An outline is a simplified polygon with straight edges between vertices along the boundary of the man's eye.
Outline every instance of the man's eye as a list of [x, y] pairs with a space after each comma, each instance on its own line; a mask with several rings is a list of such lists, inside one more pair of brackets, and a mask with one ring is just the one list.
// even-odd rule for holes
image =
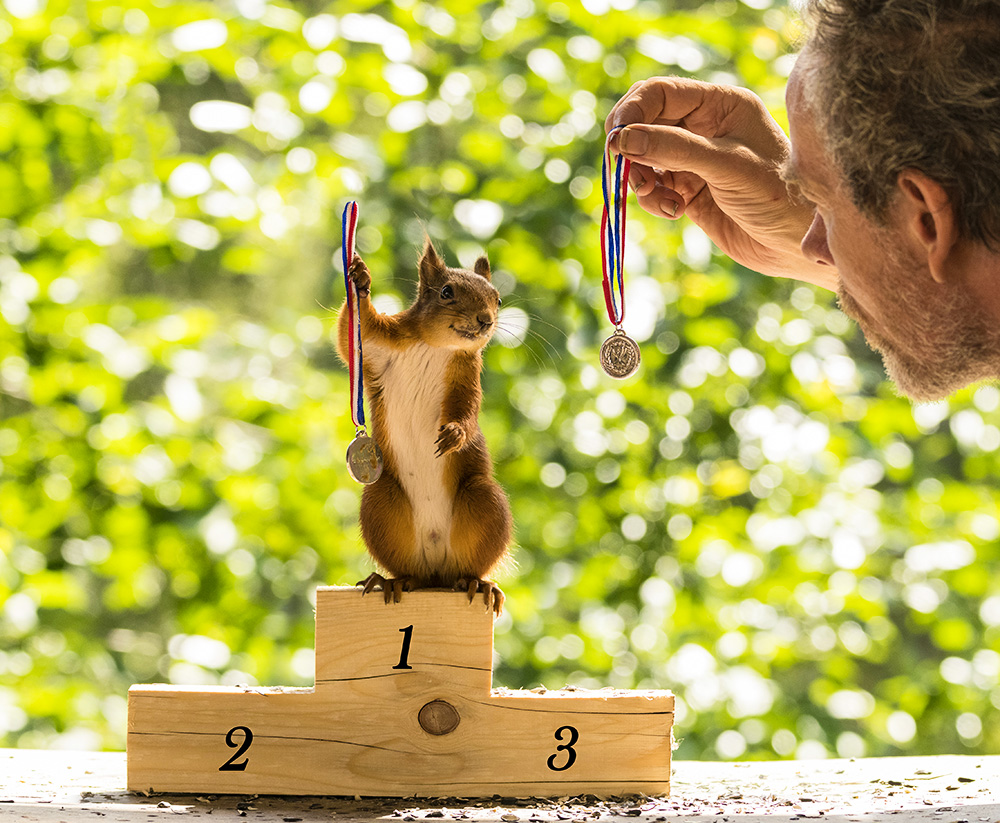
[[454, 293], [453, 289], [451, 285], [446, 285], [441, 289], [440, 295], [442, 299], [449, 300], [454, 298]]

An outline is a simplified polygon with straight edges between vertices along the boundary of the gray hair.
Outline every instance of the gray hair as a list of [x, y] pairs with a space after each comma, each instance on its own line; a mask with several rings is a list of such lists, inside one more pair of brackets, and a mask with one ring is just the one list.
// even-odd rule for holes
[[884, 224], [900, 171], [915, 168], [943, 186], [951, 197], [962, 235], [993, 248], [1000, 246], [1000, 0], [805, 0], [804, 16], [809, 28], [806, 50], [811, 58], [807, 70], [812, 106], [832, 157], [846, 181], [854, 203], [865, 214]]

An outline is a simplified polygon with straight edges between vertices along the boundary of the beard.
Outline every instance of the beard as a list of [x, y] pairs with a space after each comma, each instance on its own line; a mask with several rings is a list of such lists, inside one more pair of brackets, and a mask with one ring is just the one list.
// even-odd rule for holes
[[870, 272], [884, 285], [883, 293], [888, 298], [878, 321], [860, 305], [840, 281], [837, 292], [839, 305], [842, 311], [857, 322], [869, 347], [880, 354], [888, 377], [894, 382], [900, 394], [916, 402], [931, 402], [943, 399], [972, 383], [1000, 377], [1000, 332], [989, 321], [982, 309], [968, 293], [957, 285], [939, 286], [928, 277], [922, 279], [916, 261], [901, 259], [900, 254], [888, 254], [877, 271]]

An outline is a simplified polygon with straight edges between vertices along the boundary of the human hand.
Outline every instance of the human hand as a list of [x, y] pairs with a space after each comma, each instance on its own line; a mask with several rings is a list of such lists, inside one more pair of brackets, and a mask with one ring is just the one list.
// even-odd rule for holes
[[766, 274], [791, 277], [833, 289], [837, 286], [835, 270], [807, 260], [799, 246], [813, 218], [813, 208], [793, 200], [778, 172], [789, 152], [789, 141], [758, 96], [744, 89], [674, 77], [657, 77], [635, 84], [613, 108], [606, 121], [606, 131], [625, 125], [612, 141], [612, 147], [631, 161], [630, 183], [642, 208], [655, 216], [674, 218], [687, 214], [726, 254], [743, 265]]

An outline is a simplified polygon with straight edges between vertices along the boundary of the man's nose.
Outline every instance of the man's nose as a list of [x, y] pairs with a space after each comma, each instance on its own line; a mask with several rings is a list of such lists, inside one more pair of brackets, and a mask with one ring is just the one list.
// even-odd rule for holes
[[804, 255], [809, 260], [821, 264], [834, 266], [835, 262], [828, 246], [826, 225], [817, 211], [807, 232], [801, 242], [801, 249]]

